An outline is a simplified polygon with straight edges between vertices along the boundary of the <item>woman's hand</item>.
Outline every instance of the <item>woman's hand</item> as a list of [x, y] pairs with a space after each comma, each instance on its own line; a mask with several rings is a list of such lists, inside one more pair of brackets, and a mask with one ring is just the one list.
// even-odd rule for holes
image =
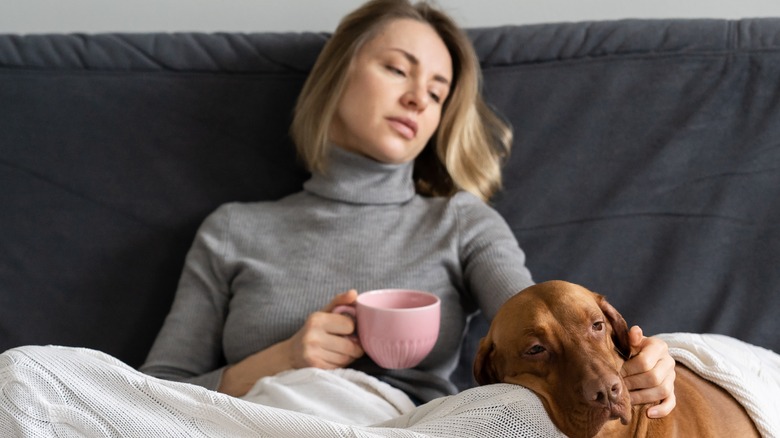
[[331, 312], [338, 305], [352, 305], [357, 297], [357, 291], [349, 290], [334, 297], [332, 301], [321, 310], [310, 315], [303, 326], [289, 341], [291, 366], [295, 368], [314, 367], [324, 369], [332, 369], [345, 367], [364, 354], [363, 350], [355, 340], [346, 336], [353, 333], [355, 329], [353, 318]]
[[633, 351], [638, 351], [638, 353], [625, 362], [622, 369], [624, 380], [630, 392], [631, 404], [640, 404], [656, 402], [661, 402], [647, 410], [647, 415], [651, 418], [659, 418], [668, 415], [676, 405], [676, 400], [674, 392], [674, 381], [676, 376], [674, 368], [675, 362], [669, 353], [667, 344], [660, 339], [644, 337], [641, 328], [634, 325], [629, 331], [629, 341]]
[[246, 394], [258, 379], [292, 369], [310, 367], [329, 369], [344, 367], [363, 355], [363, 350], [356, 341], [346, 336], [354, 332], [354, 322], [350, 317], [330, 312], [338, 305], [351, 305], [356, 301], [357, 293], [354, 289], [335, 296], [330, 303], [318, 311], [311, 314], [298, 332], [290, 338], [249, 356], [243, 360], [226, 368], [217, 391], [238, 397]]

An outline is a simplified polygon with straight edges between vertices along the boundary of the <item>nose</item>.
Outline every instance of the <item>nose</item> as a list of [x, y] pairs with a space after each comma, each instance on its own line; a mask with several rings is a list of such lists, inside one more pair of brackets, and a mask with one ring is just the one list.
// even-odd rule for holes
[[403, 94], [401, 101], [404, 107], [420, 112], [424, 110], [429, 103], [430, 97], [427, 90], [422, 86], [418, 84], [414, 84]]
[[623, 390], [623, 386], [619, 376], [615, 375], [609, 376], [602, 376], [590, 379], [583, 383], [583, 389], [586, 400], [592, 405], [599, 407], [607, 407], [611, 404], [619, 401]]

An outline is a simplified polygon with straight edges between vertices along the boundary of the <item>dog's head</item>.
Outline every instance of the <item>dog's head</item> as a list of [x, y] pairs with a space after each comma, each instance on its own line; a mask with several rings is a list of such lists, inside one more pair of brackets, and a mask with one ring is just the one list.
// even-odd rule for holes
[[561, 281], [550, 281], [529, 287], [510, 299], [501, 307], [493, 320], [488, 333], [481, 341], [474, 365], [474, 374], [478, 384], [509, 383], [521, 385], [535, 392], [540, 398], [551, 419], [560, 430], [572, 437], [595, 435], [607, 421], [619, 418], [626, 425], [631, 419], [630, 397], [620, 374], [623, 361], [630, 356], [627, 324], [615, 308], [602, 296], [577, 285]]

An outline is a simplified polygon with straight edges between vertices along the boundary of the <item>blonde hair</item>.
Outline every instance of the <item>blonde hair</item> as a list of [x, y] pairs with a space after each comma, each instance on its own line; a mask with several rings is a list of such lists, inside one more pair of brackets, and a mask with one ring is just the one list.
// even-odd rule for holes
[[415, 162], [414, 179], [418, 193], [428, 196], [451, 196], [461, 189], [470, 192], [486, 201], [501, 187], [501, 163], [510, 151], [512, 139], [511, 128], [486, 105], [481, 95], [481, 72], [476, 54], [468, 37], [449, 16], [425, 2], [411, 3], [407, 0], [371, 0], [344, 18], [321, 52], [298, 98], [291, 128], [291, 135], [300, 157], [311, 172], [325, 172], [329, 147], [329, 130], [340, 100], [349, 78], [349, 68], [358, 50], [389, 22], [398, 19], [412, 19], [429, 24], [445, 43], [453, 62], [453, 79], [450, 93], [444, 104], [439, 127]]

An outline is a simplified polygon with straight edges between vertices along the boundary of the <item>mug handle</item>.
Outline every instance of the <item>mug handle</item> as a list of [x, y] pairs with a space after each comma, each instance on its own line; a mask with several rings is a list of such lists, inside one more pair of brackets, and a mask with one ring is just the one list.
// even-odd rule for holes
[[347, 305], [339, 305], [334, 308], [331, 313], [335, 313], [343, 315], [349, 317], [353, 320], [354, 325], [354, 329], [353, 333], [345, 336], [359, 343], [358, 332], [357, 334], [358, 329], [356, 313], [355, 307]]

